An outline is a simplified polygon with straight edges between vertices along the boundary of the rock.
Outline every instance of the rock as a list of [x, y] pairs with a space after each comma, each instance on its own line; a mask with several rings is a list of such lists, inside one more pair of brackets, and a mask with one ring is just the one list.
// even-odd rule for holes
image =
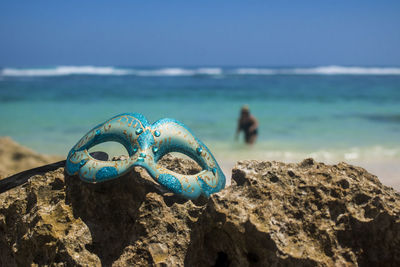
[[[367, 266], [374, 265], [387, 266], [400, 264], [400, 196], [393, 189], [383, 186], [376, 177], [363, 169], [343, 163], [330, 166], [310, 160], [306, 160], [299, 164], [259, 161], [242, 161], [237, 163], [233, 170], [233, 178], [237, 183], [206, 199], [188, 201], [167, 193], [153, 182], [146, 172], [140, 169], [118, 179], [98, 184], [88, 184], [66, 174], [62, 168], [32, 177], [27, 184], [14, 188], [0, 195], [0, 266], [54, 265], [65, 266], [247, 266], [291, 265], [308, 266], [354, 265]], [[188, 174], [193, 172], [197, 167], [189, 161], [168, 157], [161, 163], [166, 167]]]
[[114, 156], [111, 160], [113, 161], [124, 160], [128, 159], [128, 156], [126, 155], [122, 155], [118, 156]]
[[[398, 266], [400, 259], [400, 249], [398, 245], [400, 240], [400, 196], [396, 191], [381, 184], [377, 177], [361, 168], [342, 163], [331, 167], [308, 158], [299, 164], [286, 164], [278, 162], [248, 161], [238, 162], [233, 171], [232, 179], [243, 186], [231, 187], [215, 196], [211, 200], [213, 204], [208, 204], [209, 221], [202, 222], [208, 224], [215, 218], [223, 218], [219, 234], [234, 237], [235, 242], [225, 244], [214, 250], [223, 251], [234, 265], [242, 266], [249, 262], [256, 263], [261, 266], [276, 264], [291, 265], [314, 265], [330, 266], [334, 265], [387, 266]], [[224, 240], [215, 233], [210, 235], [216, 240]], [[239, 255], [247, 255], [247, 262], [245, 257]]]
[[42, 155], [35, 152], [14, 142], [11, 138], [7, 137], [0, 137], [0, 179], [1, 179], [24, 170], [30, 169], [46, 164], [62, 160], [64, 157], [56, 156], [52, 156]]
[[185, 159], [167, 154], [161, 159], [160, 159], [159, 163], [169, 169], [179, 173], [189, 174], [190, 175], [195, 174], [201, 171], [202, 170], [201, 168], [196, 162], [189, 158]]

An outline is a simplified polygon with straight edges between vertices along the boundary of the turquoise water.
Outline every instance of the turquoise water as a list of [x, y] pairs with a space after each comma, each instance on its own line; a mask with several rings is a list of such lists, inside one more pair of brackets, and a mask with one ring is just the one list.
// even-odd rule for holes
[[[0, 136], [10, 136], [19, 142], [40, 152], [65, 155], [72, 146], [92, 127], [114, 115], [125, 112], [138, 112], [143, 114], [151, 121], [166, 117], [176, 118], [191, 128], [220, 159], [233, 160], [244, 158], [297, 160], [309, 155], [327, 161], [350, 160], [388, 160], [400, 158], [400, 68], [363, 68], [325, 67], [297, 69], [293, 68], [128, 68], [102, 67], [52, 67], [48, 68], [16, 69], [4, 68], [0, 71]], [[240, 107], [247, 103], [260, 124], [258, 143], [250, 149], [241, 142], [234, 142], [234, 134]]]

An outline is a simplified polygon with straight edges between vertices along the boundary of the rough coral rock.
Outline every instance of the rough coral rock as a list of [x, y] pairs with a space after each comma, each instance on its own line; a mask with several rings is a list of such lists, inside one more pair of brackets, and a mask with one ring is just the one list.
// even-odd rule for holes
[[[144, 171], [138, 171], [109, 182], [98, 184], [88, 184], [66, 174], [63, 168], [32, 177], [28, 183], [0, 194], [0, 266], [18, 266], [41, 265], [64, 266], [275, 266], [291, 265], [302, 266], [361, 265], [399, 266], [400, 262], [400, 196], [393, 189], [383, 186], [376, 177], [363, 169], [343, 163], [330, 166], [309, 159], [297, 164], [260, 161], [240, 161], [233, 170], [234, 185], [206, 199], [188, 201], [167, 193], [153, 182]], [[161, 163], [172, 169], [177, 168], [184, 173], [191, 173], [197, 169], [189, 161], [168, 159]]]

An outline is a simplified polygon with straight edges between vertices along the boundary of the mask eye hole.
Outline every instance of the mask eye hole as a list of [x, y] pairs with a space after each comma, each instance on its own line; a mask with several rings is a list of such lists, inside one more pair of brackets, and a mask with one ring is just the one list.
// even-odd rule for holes
[[121, 144], [117, 142], [111, 141], [106, 141], [108, 142], [101, 143], [94, 146], [89, 149], [88, 152], [90, 153], [98, 151], [104, 152], [108, 154], [108, 160], [120, 160], [124, 158], [128, 158], [129, 156], [128, 152], [125, 147]]
[[162, 157], [158, 162], [157, 164], [162, 166], [174, 172], [185, 175], [194, 175], [202, 171], [202, 169], [200, 165], [195, 161], [186, 155], [182, 153], [176, 152], [170, 152]]

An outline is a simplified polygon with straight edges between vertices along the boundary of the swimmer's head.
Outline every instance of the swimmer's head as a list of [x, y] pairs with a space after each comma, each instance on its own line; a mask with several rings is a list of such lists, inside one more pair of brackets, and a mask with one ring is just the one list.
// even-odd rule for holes
[[241, 114], [243, 115], [247, 115], [247, 117], [250, 113], [250, 110], [248, 105], [243, 105], [241, 109]]

